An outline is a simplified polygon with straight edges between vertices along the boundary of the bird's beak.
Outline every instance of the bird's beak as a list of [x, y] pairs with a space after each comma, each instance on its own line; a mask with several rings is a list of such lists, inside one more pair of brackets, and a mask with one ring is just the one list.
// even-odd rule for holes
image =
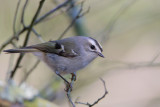
[[105, 58], [103, 54], [99, 52], [96, 53], [101, 57]]

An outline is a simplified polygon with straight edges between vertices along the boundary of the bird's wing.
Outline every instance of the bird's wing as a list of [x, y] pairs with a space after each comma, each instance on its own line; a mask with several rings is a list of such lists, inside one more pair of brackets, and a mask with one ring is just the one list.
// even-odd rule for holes
[[79, 55], [72, 49], [65, 47], [68, 45], [64, 45], [56, 41], [48, 41], [50, 42], [42, 43], [43, 44], [33, 45], [25, 48], [32, 48], [37, 49], [43, 52], [48, 53], [52, 53], [56, 54], [60, 56], [69, 57], [74, 57]]
[[50, 42], [40, 43], [42, 44], [33, 45], [18, 49], [14, 49], [4, 50], [4, 52], [13, 53], [20, 53], [35, 52], [40, 51], [46, 53], [51, 53], [56, 54], [60, 56], [69, 57], [74, 57], [78, 55], [76, 52], [73, 51], [75, 50], [69, 49], [66, 47], [65, 49], [64, 45], [61, 44], [55, 41], [48, 41]]
[[64, 52], [60, 54], [63, 56], [66, 57], [74, 57], [79, 56], [78, 50], [79, 50], [77, 46], [77, 45], [74, 40], [70, 40], [64, 39], [63, 41], [59, 41], [59, 43], [61, 43], [64, 47]]
[[54, 41], [51, 42], [50, 40], [49, 42], [47, 42], [35, 45], [25, 47], [24, 49], [36, 49], [45, 53], [51, 53], [58, 54], [63, 51], [64, 51], [64, 46]]

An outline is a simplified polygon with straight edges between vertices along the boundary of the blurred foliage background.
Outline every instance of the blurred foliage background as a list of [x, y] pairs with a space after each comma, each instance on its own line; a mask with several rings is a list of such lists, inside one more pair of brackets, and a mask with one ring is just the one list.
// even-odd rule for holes
[[[85, 0], [83, 8], [85, 12], [90, 6], [90, 11], [81, 19], [86, 33], [84, 36], [90, 36], [101, 42], [104, 50], [105, 59], [97, 58], [94, 62], [84, 69], [78, 72], [76, 82], [72, 94], [74, 101], [79, 96], [81, 102], [93, 102], [103, 94], [104, 92], [103, 86], [99, 79], [100, 76], [105, 80], [109, 93], [96, 107], [160, 107], [160, 85], [159, 81], [160, 69], [159, 64], [160, 58], [158, 57], [160, 53], [160, 4], [159, 0], [94, 0]], [[68, 105], [65, 95], [63, 82], [55, 77], [55, 75], [42, 61], [38, 66], [29, 76], [25, 82], [26, 83], [42, 92], [42, 97], [46, 93], [52, 93], [54, 97], [52, 99], [54, 103], [63, 107], [67, 107]], [[69, 14], [58, 11], [34, 27], [36, 30], [42, 37], [45, 41], [56, 40], [70, 23], [71, 21]], [[0, 0], [0, 45], [4, 43], [13, 33], [13, 21], [16, 7], [18, 0]], [[18, 56], [17, 54], [11, 55], [1, 52], [0, 57], [0, 81], [5, 82], [9, 70], [13, 69], [15, 63]], [[37, 58], [31, 54], [26, 54], [22, 61], [21, 66], [17, 71], [14, 79], [19, 86], [26, 73], [30, 69], [37, 60]], [[26, 9], [24, 20], [26, 25], [29, 24], [39, 4], [39, 0], [30, 0]], [[42, 9], [40, 16], [57, 6], [54, 0], [46, 0]], [[32, 32], [31, 34], [28, 45], [36, 44], [41, 42]], [[65, 35], [64, 37], [75, 36], [76, 34], [74, 27], [71, 28]], [[22, 46], [25, 33], [19, 38], [17, 46]], [[16, 32], [23, 26], [20, 26], [20, 21], [16, 21]], [[20, 10], [21, 10], [25, 1], [21, 1]], [[50, 91], [45, 88], [54, 87], [54, 90]], [[8, 45], [5, 49], [13, 48], [12, 45]], [[20, 13], [18, 13], [17, 20], [20, 20]], [[76, 105], [80, 107], [83, 105]], [[58, 2], [64, 2], [62, 0]]]

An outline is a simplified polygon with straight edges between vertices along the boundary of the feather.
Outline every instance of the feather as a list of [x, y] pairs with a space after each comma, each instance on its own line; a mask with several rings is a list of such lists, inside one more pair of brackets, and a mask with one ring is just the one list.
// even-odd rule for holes
[[18, 49], [14, 49], [4, 50], [4, 52], [11, 53], [27, 53], [31, 52], [31, 53], [35, 52], [39, 52], [50, 53], [56, 54], [60, 56], [69, 57], [74, 57], [78, 55], [73, 49], [70, 49], [66, 48], [61, 44], [56, 41], [50, 41], [48, 42], [47, 42], [39, 44], [33, 45]]
[[38, 52], [38, 50], [36, 49], [29, 49], [21, 48], [19, 49], [11, 49], [5, 50], [2, 52], [13, 53], [23, 53], [34, 52]]
[[31, 49], [29, 48], [33, 49], [31, 48], [36, 49], [45, 53], [51, 53], [58, 54], [62, 52], [64, 52], [64, 46], [60, 44], [57, 42], [53, 41], [49, 41], [49, 42], [39, 44], [26, 47], [27, 48]]

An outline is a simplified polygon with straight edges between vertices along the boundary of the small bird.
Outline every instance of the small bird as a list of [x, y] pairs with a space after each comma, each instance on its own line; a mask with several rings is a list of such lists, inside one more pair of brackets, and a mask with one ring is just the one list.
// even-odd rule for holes
[[72, 37], [71, 37], [59, 40], [51, 41], [39, 44], [29, 46], [17, 49], [14, 49], [4, 50], [4, 52], [11, 53], [32, 53], [36, 56], [41, 60], [45, 62], [53, 71], [63, 79], [65, 79], [60, 75], [63, 74], [69, 74], [69, 73], [73, 75], [74, 74], [79, 70], [85, 67], [86, 66], [97, 57], [100, 56], [100, 57], [104, 57], [102, 53], [103, 50], [101, 45], [94, 39], [90, 37], [80, 36], [74, 36]]

